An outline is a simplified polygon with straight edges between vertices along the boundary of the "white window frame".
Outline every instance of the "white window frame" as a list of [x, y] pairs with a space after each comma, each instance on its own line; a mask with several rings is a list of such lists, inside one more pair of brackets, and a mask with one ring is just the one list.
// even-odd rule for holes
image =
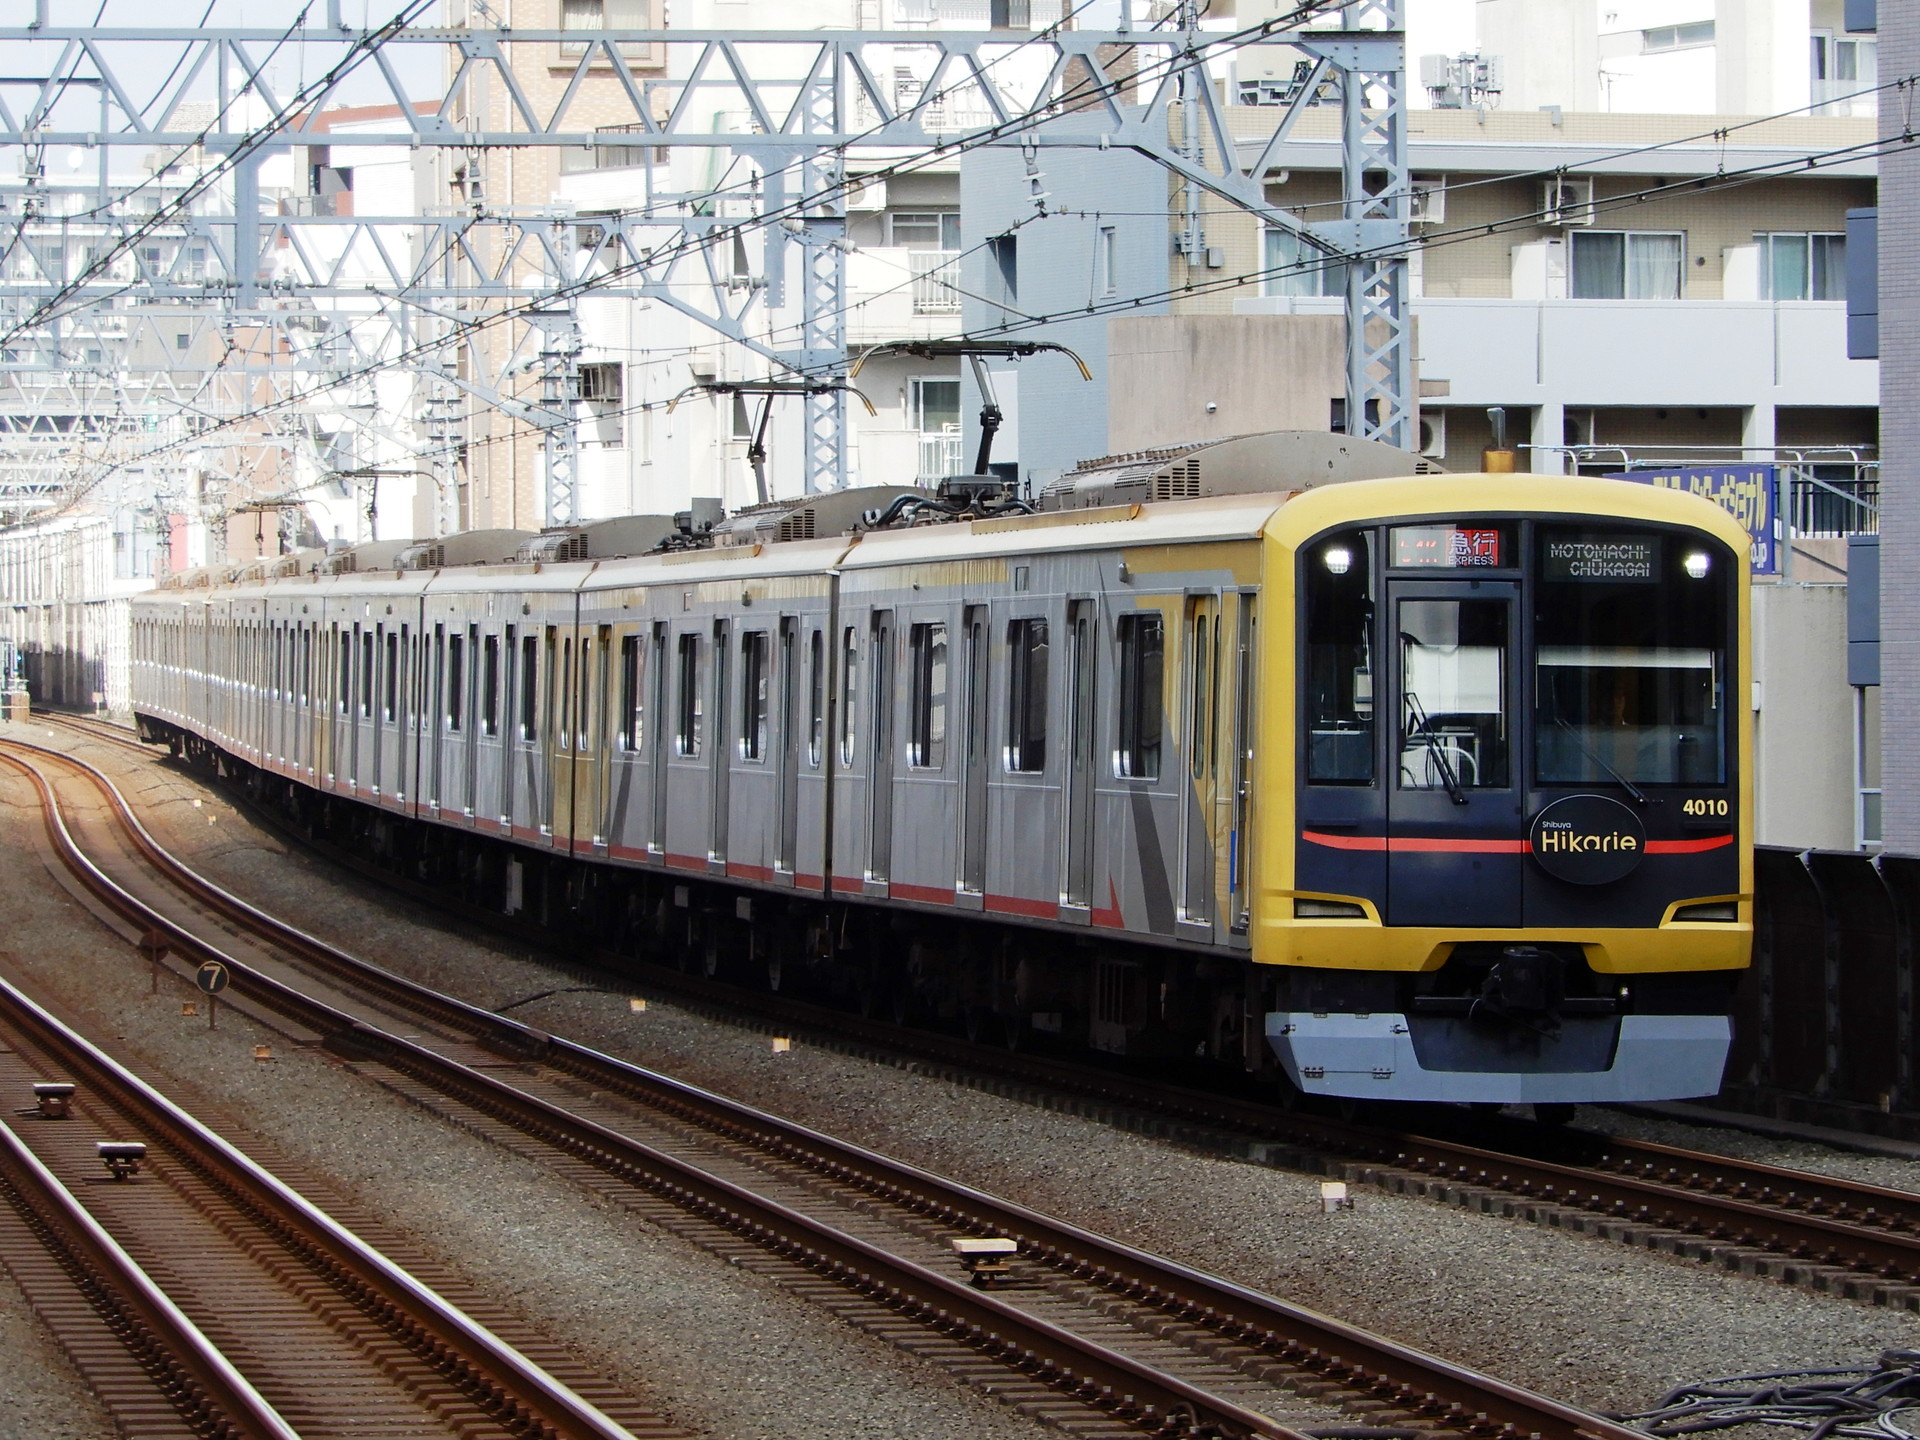
[[[1686, 291], [1687, 232], [1662, 230], [1590, 230], [1583, 229], [1569, 235], [1566, 262], [1567, 297], [1578, 299], [1668, 300], [1684, 299]], [[1672, 295], [1647, 296], [1628, 293], [1628, 281], [1632, 275], [1631, 252], [1633, 241], [1639, 237], [1656, 237], [1678, 239], [1680, 253], [1677, 280], [1677, 293]], [[1621, 258], [1623, 270], [1620, 296], [1581, 296], [1574, 293], [1579, 271], [1576, 247], [1584, 240], [1610, 235], [1622, 236]]]

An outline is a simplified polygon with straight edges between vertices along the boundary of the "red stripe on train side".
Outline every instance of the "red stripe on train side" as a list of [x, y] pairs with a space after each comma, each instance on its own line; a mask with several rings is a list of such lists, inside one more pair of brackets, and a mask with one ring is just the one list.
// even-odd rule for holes
[[1734, 837], [1730, 834], [1691, 840], [1667, 841], [1649, 841], [1646, 845], [1646, 852], [1650, 854], [1684, 854], [1699, 853], [1732, 845]]

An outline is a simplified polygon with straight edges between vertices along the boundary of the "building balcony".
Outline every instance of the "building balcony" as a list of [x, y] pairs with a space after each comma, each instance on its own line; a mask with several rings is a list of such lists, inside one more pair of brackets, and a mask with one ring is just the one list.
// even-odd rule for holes
[[[1878, 406], [1878, 363], [1846, 358], [1844, 302], [1557, 300], [1430, 298], [1414, 300], [1421, 380], [1446, 382], [1447, 405], [1566, 404], [1601, 406]], [[1337, 297], [1251, 297], [1235, 301], [1235, 314], [1341, 314], [1344, 301]]]
[[904, 340], [949, 338], [961, 333], [958, 251], [865, 246], [847, 256], [848, 342], [856, 346]]

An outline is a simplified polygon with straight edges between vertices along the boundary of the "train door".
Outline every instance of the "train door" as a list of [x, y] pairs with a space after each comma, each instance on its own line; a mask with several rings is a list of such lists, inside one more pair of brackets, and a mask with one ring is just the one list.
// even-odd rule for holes
[[515, 626], [509, 625], [503, 630], [502, 649], [498, 806], [500, 825], [503, 832], [511, 833], [515, 816], [514, 761], [521, 734], [520, 688], [521, 656], [520, 637]]
[[577, 701], [582, 688], [576, 666], [583, 668], [586, 661], [585, 644], [576, 647], [574, 634], [546, 626], [546, 657], [548, 676], [548, 715], [542, 759], [548, 782], [545, 831], [563, 845], [571, 832], [576, 775], [575, 754], [580, 741], [578, 727], [583, 718], [577, 712]]
[[[530, 699], [536, 717], [529, 721], [524, 773], [530, 814], [537, 818], [540, 837], [550, 838], [555, 834], [556, 814], [562, 796], [571, 797], [571, 765], [569, 760], [562, 776], [561, 753], [569, 737], [564, 734], [570, 675], [561, 676], [559, 663], [561, 639], [558, 626], [542, 626], [539, 657], [528, 673], [536, 678]], [[567, 654], [570, 668], [572, 643], [567, 637]], [[528, 636], [522, 643], [530, 648], [534, 637]]]
[[[436, 816], [441, 809], [447, 748], [449, 741], [449, 715], [452, 677], [448, 674], [449, 644], [444, 623], [436, 623], [433, 629], [428, 672], [430, 693], [424, 698], [421, 707], [422, 743], [427, 756], [420, 785], [419, 799]], [[452, 643], [456, 648], [459, 643], [457, 635]]]
[[778, 767], [778, 819], [774, 868], [778, 874], [791, 876], [795, 869], [798, 841], [798, 792], [801, 736], [797, 710], [799, 663], [799, 617], [788, 615], [779, 620], [777, 693], [778, 733], [775, 762]]
[[1218, 592], [1187, 597], [1183, 630], [1184, 686], [1181, 738], [1188, 768], [1189, 795], [1183, 808], [1179, 922], [1190, 938], [1210, 938], [1215, 915], [1216, 843], [1214, 824], [1220, 773], [1219, 740], [1220, 665], [1222, 649], [1219, 632], [1220, 598]]
[[1512, 582], [1408, 580], [1388, 584], [1388, 633], [1397, 694], [1388, 791], [1387, 921], [1396, 926], [1519, 927], [1525, 850], [1513, 738], [1513, 643], [1518, 585]]
[[1257, 636], [1257, 595], [1251, 591], [1239, 594], [1234, 690], [1230, 828], [1229, 833], [1229, 930], [1235, 936], [1244, 937], [1249, 933], [1251, 900], [1248, 878], [1251, 874], [1249, 847], [1252, 833], [1250, 824], [1253, 778]]
[[[611, 833], [606, 821], [611, 769], [614, 760], [611, 694], [612, 666], [612, 626], [599, 625], [593, 629], [589, 671], [582, 676], [583, 693], [581, 701], [584, 761], [588, 773], [575, 807], [575, 839], [604, 847]], [[587, 632], [583, 625], [581, 645], [588, 646]]]
[[648, 849], [654, 856], [665, 853], [668, 807], [667, 767], [668, 763], [669, 704], [668, 628], [663, 622], [655, 622], [650, 636], [651, 676], [648, 702], [651, 723], [647, 730], [650, 815]]
[[1083, 909], [1091, 905], [1094, 789], [1096, 778], [1095, 692], [1096, 662], [1095, 608], [1092, 600], [1073, 600], [1068, 605], [1068, 727], [1065, 822], [1065, 859], [1062, 904]]
[[728, 852], [728, 830], [731, 764], [736, 747], [731, 730], [735, 717], [730, 705], [730, 625], [725, 619], [716, 619], [712, 627], [711, 734], [709, 745], [710, 783], [710, 815], [709, 864], [717, 869], [724, 870]]
[[978, 905], [985, 889], [989, 763], [989, 647], [987, 607], [970, 605], [963, 610], [964, 683], [965, 688], [962, 763], [960, 897]]
[[893, 619], [891, 611], [875, 610], [869, 621], [869, 663], [871, 726], [867, 881], [885, 884], [891, 867], [893, 784], [897, 751], [894, 742]]

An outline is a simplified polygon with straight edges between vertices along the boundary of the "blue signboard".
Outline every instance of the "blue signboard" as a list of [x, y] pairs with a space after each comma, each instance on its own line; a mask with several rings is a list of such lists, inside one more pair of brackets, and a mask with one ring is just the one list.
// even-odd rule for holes
[[1733, 464], [1658, 471], [1634, 471], [1606, 477], [1686, 491], [1716, 502], [1746, 529], [1751, 539], [1750, 558], [1754, 574], [1777, 574], [1779, 558], [1776, 531], [1776, 465], [1770, 464]]

